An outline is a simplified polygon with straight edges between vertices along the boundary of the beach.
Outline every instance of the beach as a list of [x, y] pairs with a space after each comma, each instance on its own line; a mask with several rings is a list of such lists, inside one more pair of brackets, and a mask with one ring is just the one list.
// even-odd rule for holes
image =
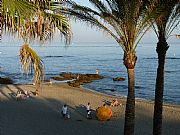
[[[70, 87], [65, 83], [54, 83], [51, 85], [43, 84], [39, 90], [39, 96], [32, 95], [28, 98], [24, 98], [18, 102], [13, 95], [19, 90], [23, 91], [27, 91], [31, 93], [35, 92], [35, 86], [31, 85], [0, 85], [0, 93], [1, 91], [0, 100], [0, 135], [85, 135], [112, 135], [123, 134], [124, 119], [125, 107], [126, 99], [121, 97], [116, 97], [111, 96], [95, 92], [85, 90], [81, 88]], [[153, 115], [153, 103], [145, 100], [136, 100], [136, 108], [135, 131], [135, 135], [152, 135]], [[162, 135], [178, 135], [180, 132], [180, 105], [168, 105], [164, 105], [163, 118], [163, 126]], [[95, 110], [100, 106], [106, 103], [108, 107], [108, 103], [112, 102], [116, 98], [122, 105], [115, 107], [111, 107], [113, 114], [112, 118], [108, 121], [99, 121], [95, 116]], [[61, 109], [64, 104], [67, 104], [71, 118], [67, 119], [62, 118], [60, 113]], [[89, 101], [91, 103], [92, 115], [93, 119], [86, 119], [86, 106]]]

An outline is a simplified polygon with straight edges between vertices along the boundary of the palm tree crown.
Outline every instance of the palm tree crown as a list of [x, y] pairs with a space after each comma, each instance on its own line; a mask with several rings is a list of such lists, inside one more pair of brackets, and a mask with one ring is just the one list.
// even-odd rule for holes
[[157, 11], [159, 15], [156, 19], [155, 17], [155, 22], [153, 26], [154, 26], [153, 28], [157, 36], [157, 37], [164, 36], [166, 40], [170, 37], [173, 30], [178, 26], [180, 22], [179, 17], [180, 19], [180, 1], [178, 0], [156, 0], [154, 5], [158, 11]]
[[[150, 16], [145, 9], [145, 4], [148, 4], [141, 1], [143, 0], [132, 0], [128, 1], [124, 0], [118, 1], [120, 0], [106, 0], [103, 2], [99, 0], [88, 0], [94, 5], [95, 9], [95, 10], [92, 9], [88, 7], [78, 5], [78, 4], [69, 0], [65, 2], [67, 3], [69, 8], [63, 10], [65, 14], [75, 15], [76, 19], [79, 19], [84, 21], [90, 24], [91, 25], [101, 29], [111, 34], [119, 44], [125, 52], [136, 50], [135, 49], [139, 41], [149, 26], [146, 21], [150, 18]], [[143, 17], [141, 16], [144, 15]]]

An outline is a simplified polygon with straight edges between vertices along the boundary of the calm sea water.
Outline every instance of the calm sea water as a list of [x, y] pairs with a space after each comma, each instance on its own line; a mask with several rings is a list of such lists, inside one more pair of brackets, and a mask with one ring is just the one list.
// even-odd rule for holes
[[[32, 47], [39, 55], [44, 63], [44, 68], [45, 78], [50, 78], [48, 77], [54, 76], [62, 72], [83, 73], [95, 73], [95, 69], [99, 69], [101, 75], [105, 76], [105, 78], [101, 80], [94, 81], [86, 84], [82, 87], [109, 94], [119, 96], [127, 96], [127, 77], [126, 69], [123, 64], [123, 53], [120, 47], [115, 43], [103, 44], [73, 44], [68, 47], [64, 47], [63, 45], [58, 45], [58, 43], [52, 43], [54, 44], [44, 46], [34, 45]], [[136, 97], [141, 99], [154, 100], [154, 93], [156, 76], [157, 64], [157, 56], [155, 50], [156, 45], [154, 42], [150, 44], [140, 44], [137, 49], [137, 53], [138, 59], [135, 70], [135, 83]], [[164, 102], [169, 103], [180, 104], [180, 46], [176, 43], [171, 43], [168, 51], [167, 56], [165, 71], [165, 83]], [[9, 41], [5, 41], [0, 43], [0, 76], [7, 76], [13, 79], [15, 83], [31, 83], [32, 75], [21, 77], [21, 66], [19, 58], [19, 42]], [[114, 82], [112, 79], [115, 77], [122, 77], [126, 78], [126, 81]]]

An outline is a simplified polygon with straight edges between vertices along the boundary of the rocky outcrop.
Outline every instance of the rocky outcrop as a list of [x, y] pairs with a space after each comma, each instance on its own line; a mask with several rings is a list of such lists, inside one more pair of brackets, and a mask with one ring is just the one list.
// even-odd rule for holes
[[52, 79], [60, 81], [69, 80], [76, 79], [77, 78], [77, 74], [69, 73], [63, 73], [58, 76], [51, 77]]
[[13, 84], [13, 83], [12, 79], [11, 79], [7, 77], [4, 78], [0, 77], [0, 84]]
[[124, 81], [126, 79], [121, 77], [115, 77], [117, 78], [113, 78], [113, 81]]
[[67, 82], [70, 86], [76, 87], [80, 87], [79, 86], [85, 83], [88, 83], [92, 81], [93, 80], [103, 79], [105, 77], [98, 75], [100, 74], [79, 74], [65, 73], [61, 73], [63, 74], [59, 74], [61, 75], [59, 76], [52, 77], [52, 79], [61, 81], [66, 80], [72, 80]]
[[74, 87], [78, 87], [83, 84], [86, 83], [88, 83], [94, 80], [104, 79], [103, 78], [103, 77], [97, 74], [81, 74], [77, 75], [77, 76], [76, 80], [70, 81], [68, 83], [69, 85]]

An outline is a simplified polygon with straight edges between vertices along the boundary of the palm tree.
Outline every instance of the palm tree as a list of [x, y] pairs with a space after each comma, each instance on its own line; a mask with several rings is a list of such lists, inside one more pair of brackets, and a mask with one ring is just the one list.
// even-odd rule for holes
[[[70, 0], [66, 0], [66, 5], [65, 9], [59, 8], [59, 10], [66, 14], [67, 14], [87, 23], [100, 29], [108, 33], [115, 39], [122, 49], [124, 53], [124, 59], [123, 57], [124, 64], [127, 69], [128, 79], [128, 93], [126, 105], [125, 119], [124, 130], [124, 134], [129, 135], [135, 134], [134, 133], [135, 108], [135, 96], [134, 92], [135, 88], [134, 89], [135, 84], [134, 71], [135, 65], [137, 60], [136, 51], [135, 51], [138, 44], [142, 37], [150, 26], [148, 22], [150, 19], [151, 14], [150, 9], [151, 1], [144, 2], [141, 0], [104, 0], [103, 2], [100, 0], [88, 0], [95, 8], [91, 8], [80, 5]], [[148, 9], [147, 11], [147, 7], [149, 7]], [[55, 11], [58, 12], [58, 10]]]
[[24, 41], [23, 45], [21, 46], [20, 53], [20, 57], [22, 64], [22, 71], [23, 73], [25, 69], [28, 74], [30, 64], [32, 63], [34, 68], [34, 73], [33, 82], [37, 85], [35, 86], [39, 86], [39, 85], [43, 79], [42, 61], [40, 59], [36, 53], [30, 48], [29, 44], [32, 40], [37, 39], [40, 41], [45, 41], [43, 40], [51, 39], [56, 29], [58, 29], [64, 37], [66, 43], [69, 43], [71, 38], [71, 30], [67, 18], [60, 14], [55, 14], [52, 10], [58, 5], [62, 3], [45, 0], [26, 0], [28, 1], [20, 0], [1, 0], [0, 3], [0, 38], [2, 35], [2, 31], [4, 27], [4, 30], [14, 34], [18, 33], [19, 37], [21, 37]]
[[180, 1], [178, 0], [157, 0], [154, 6], [156, 6], [156, 8], [160, 14], [159, 16], [155, 21], [154, 29], [156, 34], [158, 38], [158, 41], [156, 51], [158, 55], [158, 64], [156, 81], [155, 94], [154, 116], [153, 121], [153, 134], [156, 135], [161, 135], [162, 129], [162, 117], [163, 105], [163, 101], [164, 81], [164, 71], [165, 63], [166, 53], [169, 47], [167, 40], [170, 36], [171, 33], [178, 24], [179, 24], [180, 20], [179, 21], [180, 13]]

